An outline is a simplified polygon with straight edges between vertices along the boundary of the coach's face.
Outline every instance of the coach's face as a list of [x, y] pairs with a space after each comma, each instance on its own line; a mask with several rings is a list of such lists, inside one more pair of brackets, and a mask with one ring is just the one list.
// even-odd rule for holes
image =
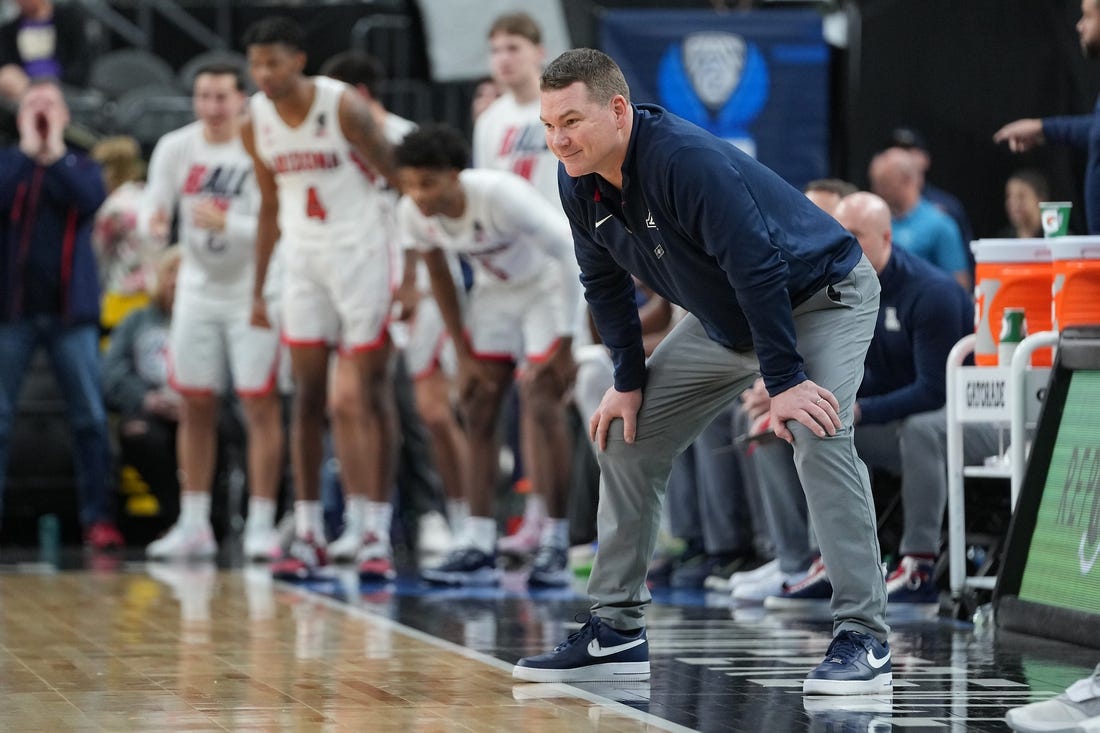
[[304, 52], [281, 43], [255, 44], [248, 47], [248, 55], [250, 74], [257, 87], [271, 100], [278, 100], [291, 92], [297, 79], [303, 72], [306, 58]]
[[543, 90], [541, 97], [541, 118], [544, 124], [548, 147], [564, 165], [569, 176], [577, 177], [591, 173], [599, 173], [613, 183], [620, 177], [632, 118], [632, 108], [623, 96], [615, 95], [609, 102], [602, 104], [590, 99], [587, 84], [577, 82], [563, 89]]

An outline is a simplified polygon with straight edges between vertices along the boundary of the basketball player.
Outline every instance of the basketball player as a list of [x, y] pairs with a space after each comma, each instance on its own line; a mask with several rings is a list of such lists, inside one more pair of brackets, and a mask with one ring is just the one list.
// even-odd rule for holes
[[[363, 578], [393, 577], [389, 534], [392, 509], [388, 500], [396, 448], [391, 378], [392, 347], [388, 334], [389, 313], [399, 265], [391, 248], [382, 217], [383, 203], [373, 178], [392, 175], [391, 150], [365, 101], [347, 85], [324, 77], [304, 76], [303, 30], [287, 18], [272, 16], [255, 23], [244, 36], [252, 77], [260, 91], [251, 100], [251, 123], [242, 129], [242, 141], [253, 157], [261, 201], [256, 242], [257, 252], [252, 319], [258, 325], [268, 325], [262, 287], [271, 253], [281, 233], [283, 339], [289, 346], [295, 387], [291, 443], [296, 482], [295, 539], [284, 558], [274, 566], [275, 576], [290, 579], [310, 578], [326, 560], [319, 482], [326, 404], [330, 405], [335, 447], [348, 500], [345, 534], [351, 538]], [[338, 348], [331, 395], [328, 389], [329, 355]]]
[[[510, 171], [530, 181], [537, 189], [562, 214], [557, 185], [558, 161], [547, 147], [540, 115], [539, 80], [545, 58], [539, 25], [527, 14], [520, 12], [500, 16], [492, 23], [488, 34], [491, 76], [503, 93], [476, 119], [473, 141], [473, 164], [475, 168], [488, 168]], [[547, 436], [525, 434], [521, 427], [522, 454], [544, 456], [547, 463], [524, 464], [527, 475], [536, 491], [529, 495], [523, 521], [516, 533], [500, 540], [499, 549], [504, 553], [522, 555], [529, 553], [537, 546], [548, 515], [556, 521], [565, 521], [568, 473], [559, 469], [571, 463], [569, 441], [554, 441], [537, 449], [525, 444], [529, 441], [544, 442]], [[583, 304], [578, 300], [574, 307], [581, 313]], [[566, 435], [564, 426], [554, 434]]]
[[[415, 404], [415, 414], [404, 415], [401, 399], [397, 401], [399, 424], [402, 430], [402, 452], [418, 442], [407, 431], [407, 424], [422, 420], [431, 441], [430, 447], [447, 497], [447, 513], [453, 522], [460, 523], [468, 513], [465, 502], [468, 467], [468, 450], [464, 433], [458, 424], [452, 403], [453, 349], [431, 294], [427, 271], [414, 247], [404, 250], [404, 280], [396, 295], [400, 319], [406, 324], [407, 339], [397, 344], [402, 347], [405, 364], [396, 371], [394, 380], [411, 380]], [[321, 74], [349, 84], [366, 100], [386, 139], [396, 146], [417, 125], [387, 110], [378, 97], [378, 84], [385, 76], [378, 59], [362, 52], [346, 51], [331, 57], [322, 65]], [[451, 549], [451, 534], [442, 515], [433, 509], [421, 515], [417, 535], [417, 548], [423, 554], [441, 554]], [[393, 220], [399, 194], [379, 177], [387, 207], [387, 224], [397, 225]], [[422, 494], [431, 486], [423, 482], [405, 481], [399, 470], [398, 483]], [[436, 496], [406, 496], [410, 505], [432, 506]], [[423, 462], [423, 452], [404, 455], [399, 465], [403, 468], [413, 461]], [[335, 556], [340, 549], [335, 542], [329, 547], [329, 556]], [[397, 382], [397, 390], [409, 387]]]
[[[430, 125], [408, 135], [396, 151], [401, 187], [405, 194], [398, 206], [398, 226], [422, 252], [431, 276], [432, 288], [458, 356], [458, 383], [470, 444], [472, 475], [471, 514], [456, 549], [438, 566], [421, 572], [428, 581], [455, 584], [478, 584], [496, 581], [496, 524], [491, 506], [498, 471], [497, 418], [518, 364], [524, 433], [536, 439], [524, 443], [531, 466], [547, 462], [550, 447], [565, 442], [563, 396], [574, 374], [571, 347], [579, 282], [566, 219], [528, 183], [511, 172], [464, 169], [468, 151], [461, 134], [444, 125]], [[534, 585], [562, 585], [567, 583], [568, 524], [564, 518], [545, 526], [528, 582]], [[476, 270], [464, 318], [460, 311], [453, 275], [446, 258], [445, 251], [466, 255]], [[567, 473], [569, 464], [556, 467]]]
[[274, 527], [276, 492], [280, 481], [284, 440], [279, 399], [274, 387], [279, 343], [273, 332], [250, 325], [255, 231], [259, 199], [249, 158], [238, 136], [246, 100], [241, 72], [231, 65], [210, 65], [197, 72], [192, 95], [197, 121], [164, 136], [153, 151], [139, 225], [157, 239], [167, 240], [170, 216], [177, 206], [182, 259], [169, 343], [172, 386], [184, 397], [177, 440], [181, 495], [179, 520], [166, 536], [148, 545], [147, 555], [155, 560], [212, 557], [217, 550], [209, 519], [211, 486], [216, 462], [217, 416], [221, 397], [230, 382], [224, 366], [228, 361], [233, 385], [241, 399], [247, 426], [247, 458], [250, 492], [244, 547], [247, 558], [269, 559], [278, 548]]

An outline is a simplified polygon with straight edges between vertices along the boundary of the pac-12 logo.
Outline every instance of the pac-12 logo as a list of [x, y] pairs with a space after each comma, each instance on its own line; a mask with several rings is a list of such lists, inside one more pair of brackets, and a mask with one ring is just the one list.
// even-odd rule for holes
[[718, 31], [707, 31], [685, 35], [681, 42], [672, 44], [666, 51], [659, 63], [657, 85], [662, 104], [671, 111], [691, 121], [718, 136], [729, 140], [750, 154], [755, 154], [755, 145], [748, 128], [764, 107], [769, 94], [769, 75], [763, 55], [758, 47], [737, 34]]

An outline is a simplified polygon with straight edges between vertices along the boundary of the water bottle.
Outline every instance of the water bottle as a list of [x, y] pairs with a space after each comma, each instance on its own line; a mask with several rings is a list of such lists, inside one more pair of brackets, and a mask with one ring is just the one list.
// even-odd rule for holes
[[41, 562], [56, 566], [60, 564], [60, 523], [56, 514], [47, 514], [39, 517], [38, 524], [39, 552]]

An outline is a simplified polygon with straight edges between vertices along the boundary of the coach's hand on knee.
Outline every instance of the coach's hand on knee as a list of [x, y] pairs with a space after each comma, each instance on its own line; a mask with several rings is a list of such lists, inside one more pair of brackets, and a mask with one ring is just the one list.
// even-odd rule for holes
[[842, 427], [839, 415], [839, 403], [832, 392], [807, 380], [773, 397], [771, 401], [771, 424], [776, 435], [789, 443], [793, 443], [794, 437], [786, 425], [787, 420], [796, 420], [820, 438], [835, 435], [837, 430]]
[[589, 433], [590, 439], [597, 443], [601, 451], [606, 450], [607, 435], [611, 422], [619, 417], [623, 420], [624, 441], [630, 445], [635, 442], [636, 432], [637, 414], [642, 404], [642, 393], [640, 389], [627, 392], [621, 392], [612, 387], [605, 394], [598, 409], [590, 418], [589, 427]]

